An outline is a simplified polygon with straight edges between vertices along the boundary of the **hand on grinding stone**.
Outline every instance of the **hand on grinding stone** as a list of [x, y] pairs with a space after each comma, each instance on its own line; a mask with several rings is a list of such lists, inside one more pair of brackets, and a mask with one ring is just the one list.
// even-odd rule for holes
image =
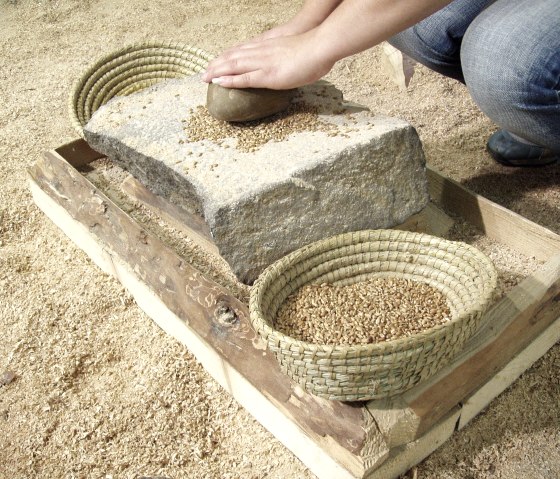
[[[374, 46], [420, 21], [451, 2], [451, 0], [379, 0], [368, 2], [361, 0], [307, 0], [302, 14], [289, 29], [295, 26], [299, 29], [308, 28], [312, 29], [297, 34], [281, 36], [286, 33], [285, 29], [270, 32], [250, 42], [230, 49], [211, 62], [202, 79], [207, 82], [214, 82], [226, 88], [245, 88], [250, 87], [276, 89], [290, 89], [314, 82], [330, 71], [336, 61]], [[319, 4], [319, 12], [316, 16], [312, 14]]]
[[212, 82], [227, 88], [249, 88], [290, 89], [312, 83], [329, 72], [335, 62], [321, 56], [323, 50], [320, 45], [316, 44], [314, 31], [296, 35], [270, 38], [237, 46], [224, 52], [210, 63], [202, 78], [205, 82]]

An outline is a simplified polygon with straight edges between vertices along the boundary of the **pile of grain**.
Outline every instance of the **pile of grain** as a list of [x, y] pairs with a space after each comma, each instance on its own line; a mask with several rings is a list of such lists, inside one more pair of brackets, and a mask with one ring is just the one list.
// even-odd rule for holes
[[333, 135], [337, 133], [338, 126], [321, 120], [315, 107], [299, 102], [294, 104], [285, 111], [260, 120], [238, 123], [231, 123], [215, 119], [204, 106], [199, 106], [189, 111], [189, 117], [185, 122], [184, 128], [187, 138], [191, 142], [210, 140], [221, 145], [225, 139], [232, 138], [237, 140], [236, 148], [241, 151], [248, 152], [255, 151], [270, 141], [281, 141], [287, 138], [290, 134], [305, 131], [323, 131]]
[[366, 344], [392, 340], [414, 334], [444, 323], [450, 320], [450, 310], [444, 295], [433, 287], [421, 282], [396, 278], [381, 279], [376, 278], [346, 286], [335, 286], [325, 283], [318, 285], [306, 285], [287, 298], [278, 313], [274, 326], [283, 333], [298, 339], [318, 344]]

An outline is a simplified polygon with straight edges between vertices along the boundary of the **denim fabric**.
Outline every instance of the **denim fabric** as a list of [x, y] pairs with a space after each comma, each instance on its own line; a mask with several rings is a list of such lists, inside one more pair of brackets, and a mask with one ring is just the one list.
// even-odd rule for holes
[[392, 38], [390, 43], [414, 59], [436, 71], [465, 83], [477, 105], [500, 127], [528, 141], [555, 151], [560, 151], [560, 0], [455, 0], [446, 7], [416, 25]]

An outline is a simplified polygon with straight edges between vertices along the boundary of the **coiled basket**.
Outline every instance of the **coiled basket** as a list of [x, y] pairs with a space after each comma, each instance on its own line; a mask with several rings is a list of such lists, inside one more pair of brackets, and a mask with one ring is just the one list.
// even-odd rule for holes
[[69, 99], [69, 109], [72, 125], [79, 135], [83, 137], [83, 127], [89, 120], [92, 114], [101, 106], [117, 95], [126, 95], [143, 89], [165, 79], [185, 77], [203, 71], [212, 57], [201, 49], [180, 43], [151, 41], [151, 42], [134, 44], [102, 57], [89, 67], [74, 84]]
[[[369, 230], [339, 235], [314, 243], [295, 251], [271, 265], [259, 276], [250, 293], [250, 316], [253, 327], [266, 342], [269, 350], [275, 354], [283, 372], [312, 394], [332, 400], [355, 401], [384, 398], [399, 394], [431, 376], [453, 358], [479, 327], [482, 315], [492, 299], [497, 284], [497, 273], [491, 261], [476, 249], [464, 243], [448, 241], [425, 234], [393, 230]], [[278, 309], [290, 295], [305, 285], [327, 283], [343, 286], [366, 280], [375, 277], [398, 277], [426, 283], [439, 290], [446, 296], [451, 312], [451, 321], [411, 336], [385, 342], [363, 345], [320, 345], [299, 340], [277, 331], [274, 324]]]

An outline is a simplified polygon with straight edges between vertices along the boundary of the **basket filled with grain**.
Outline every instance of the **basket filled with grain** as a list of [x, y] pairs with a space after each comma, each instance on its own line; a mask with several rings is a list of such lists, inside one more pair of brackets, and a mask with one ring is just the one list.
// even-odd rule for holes
[[458, 354], [466, 342], [478, 329], [484, 312], [492, 300], [497, 282], [497, 273], [491, 261], [474, 247], [424, 234], [394, 230], [368, 230], [343, 234], [310, 244], [288, 255], [269, 266], [258, 278], [251, 290], [250, 315], [252, 325], [276, 357], [283, 372], [312, 394], [332, 400], [355, 401], [384, 398], [400, 394], [431, 376]]

